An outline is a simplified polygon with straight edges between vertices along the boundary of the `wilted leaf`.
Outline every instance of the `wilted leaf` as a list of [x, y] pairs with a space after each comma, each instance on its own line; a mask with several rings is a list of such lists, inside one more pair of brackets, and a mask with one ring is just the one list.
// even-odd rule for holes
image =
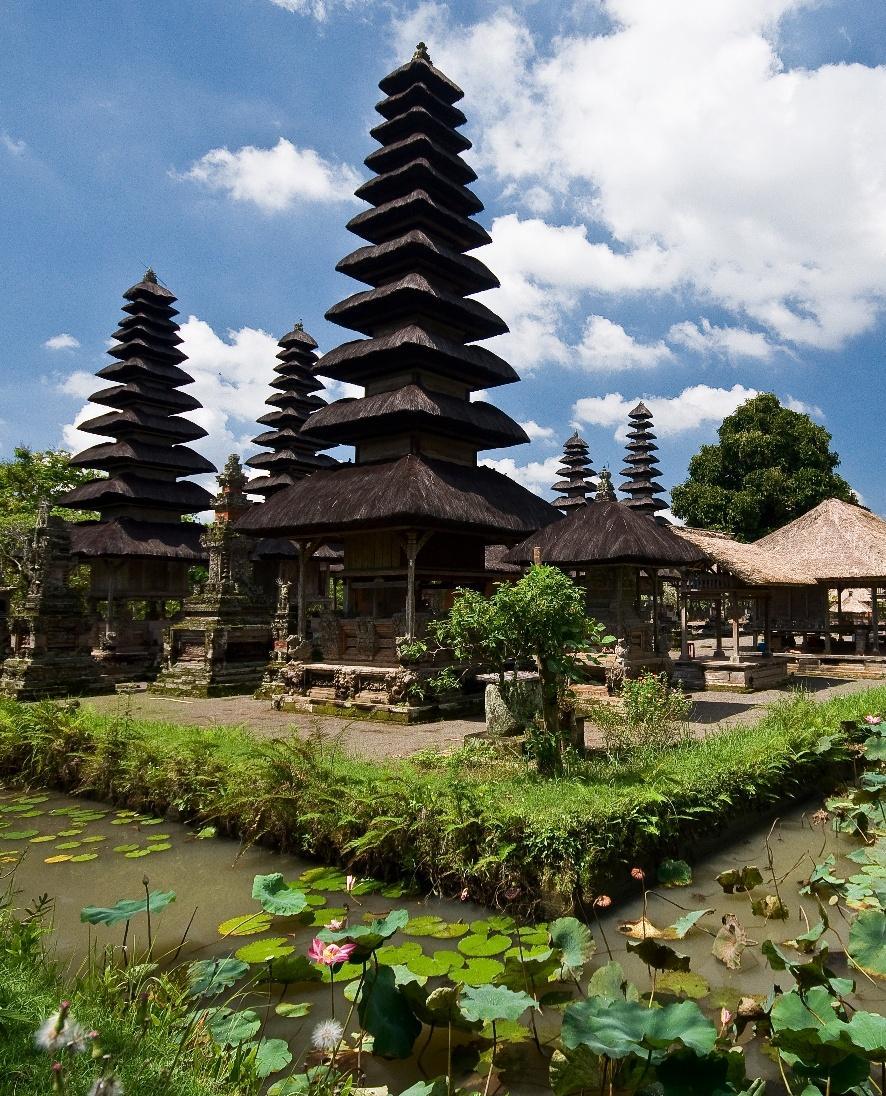
[[730, 914], [723, 917], [723, 923], [714, 940], [711, 953], [730, 970], [736, 970], [740, 969], [742, 955], [749, 942], [747, 934], [737, 917]]
[[686, 956], [681, 956], [671, 948], [651, 938], [644, 940], [627, 942], [627, 950], [634, 953], [648, 966], [660, 971], [688, 971], [690, 966], [690, 958]]
[[785, 904], [775, 895], [767, 895], [763, 897], [752, 901], [752, 912], [756, 915], [768, 919], [786, 920], [789, 916], [789, 911]]
[[761, 885], [763, 881], [763, 877], [759, 869], [755, 866], [745, 866], [740, 869], [730, 869], [719, 874], [716, 878], [725, 893], [744, 892], [751, 890], [755, 887]]

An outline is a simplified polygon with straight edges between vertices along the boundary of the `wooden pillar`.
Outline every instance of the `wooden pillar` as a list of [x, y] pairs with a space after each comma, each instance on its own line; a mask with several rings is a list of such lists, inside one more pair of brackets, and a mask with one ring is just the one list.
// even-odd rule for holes
[[880, 652], [879, 634], [879, 613], [877, 599], [878, 590], [875, 585], [871, 590], [872, 606], [871, 618], [872, 626], [872, 653], [877, 654]]
[[660, 654], [658, 610], [659, 610], [659, 579], [657, 570], [653, 570], [649, 573], [652, 580], [652, 616], [653, 620], [652, 647], [654, 654]]
[[616, 639], [625, 642], [624, 627], [623, 598], [623, 575], [621, 566], [615, 566], [616, 593]]
[[759, 642], [759, 623], [761, 599], [755, 597], [753, 600], [753, 620], [752, 643], [753, 650], [756, 650]]
[[723, 606], [723, 598], [720, 596], [715, 599], [715, 649], [714, 656], [722, 658], [724, 654], [722, 642]]
[[306, 637], [307, 619], [307, 603], [305, 586], [306, 574], [306, 560], [308, 541], [297, 541], [298, 553], [297, 596], [297, 633], [300, 641], [304, 641]]
[[771, 595], [767, 594], [764, 599], [763, 605], [764, 617], [764, 629], [763, 636], [766, 652], [771, 654], [772, 648], [771, 608]]
[[740, 642], [739, 619], [739, 605], [737, 593], [733, 592], [731, 596], [732, 638], [732, 653], [731, 660], [736, 663], [740, 661]]
[[838, 632], [838, 641], [842, 642], [843, 636], [844, 626], [842, 602], [842, 595], [843, 591], [842, 587], [838, 587], [837, 594], [837, 612], [838, 618], [837, 622]]
[[825, 617], [826, 621], [825, 632], [825, 654], [831, 654], [832, 648], [831, 621], [829, 593], [829, 589], [826, 588], [827, 592], [826, 599], [826, 612]]
[[682, 661], [689, 661], [688, 630], [688, 592], [685, 581], [681, 584], [680, 593], [680, 618], [681, 638], [680, 657]]
[[406, 606], [406, 623], [407, 639], [415, 639], [416, 625], [416, 585], [415, 578], [417, 547], [417, 536], [415, 532], [408, 532], [406, 539], [407, 573]]

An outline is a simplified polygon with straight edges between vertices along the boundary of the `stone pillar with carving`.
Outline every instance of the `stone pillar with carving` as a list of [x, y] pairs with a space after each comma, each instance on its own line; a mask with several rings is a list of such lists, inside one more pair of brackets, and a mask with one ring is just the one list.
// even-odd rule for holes
[[49, 504], [42, 504], [25, 560], [28, 585], [22, 615], [27, 627], [27, 637], [13, 656], [4, 659], [0, 684], [0, 694], [23, 700], [80, 695], [104, 691], [99, 669], [91, 655], [88, 623], [80, 597], [69, 585], [73, 565], [69, 525], [60, 518], [50, 515]]

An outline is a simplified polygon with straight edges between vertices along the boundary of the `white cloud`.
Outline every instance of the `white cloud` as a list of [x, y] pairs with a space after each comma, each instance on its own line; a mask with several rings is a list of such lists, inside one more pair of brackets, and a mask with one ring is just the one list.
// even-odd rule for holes
[[352, 201], [354, 189], [360, 184], [360, 176], [350, 165], [324, 160], [314, 149], [300, 149], [283, 137], [271, 148], [243, 147], [233, 152], [226, 148], [213, 148], [193, 164], [188, 171], [174, 177], [195, 181], [211, 190], [225, 192], [233, 201], [250, 202], [266, 213], [282, 212], [298, 204]]
[[824, 420], [826, 416], [822, 408], [816, 405], [802, 401], [791, 396], [788, 396], [781, 401], [783, 406], [791, 410], [817, 419]]
[[292, 13], [308, 15], [321, 22], [327, 18], [332, 8], [337, 7], [342, 7], [348, 10], [368, 4], [369, 0], [270, 0], [273, 5]]
[[535, 40], [521, 13], [506, 7], [475, 23], [460, 26], [442, 3], [424, 3], [394, 25], [399, 57], [421, 36], [430, 43], [433, 59], [466, 89], [477, 163], [500, 178], [506, 193], [532, 194], [537, 186], [566, 204], [568, 225], [499, 217], [488, 261], [503, 283], [513, 338], [502, 348], [519, 364], [523, 339], [529, 339], [525, 353], [558, 363], [568, 342], [561, 328], [574, 311], [593, 312], [588, 293], [670, 292], [721, 308], [735, 318], [723, 329], [698, 327], [709, 351], [765, 361], [767, 341], [834, 349], [873, 326], [886, 304], [886, 171], [886, 65], [831, 64], [787, 70], [777, 50], [782, 19], [817, 0], [683, 0], [678, 6], [653, 0], [599, 0], [610, 25], [604, 33], [564, 33], [545, 45]]
[[508, 476], [532, 491], [543, 494], [549, 494], [551, 485], [557, 478], [557, 469], [560, 463], [560, 456], [553, 456], [542, 462], [535, 461], [519, 466], [513, 458], [494, 459], [490, 458], [481, 459], [479, 463], [483, 466], [492, 468], [501, 473]]
[[10, 155], [17, 157], [22, 156], [27, 149], [26, 141], [14, 138], [8, 133], [4, 131], [0, 133], [0, 142]]
[[[652, 413], [655, 433], [659, 436], [671, 436], [714, 423], [718, 424], [741, 404], [758, 394], [757, 390], [736, 384], [730, 388], [717, 388], [701, 384], [686, 388], [675, 397], [651, 397], [643, 395], [642, 399]], [[590, 397], [579, 399], [572, 409], [576, 423], [616, 428], [614, 436], [618, 440], [624, 440], [628, 414], [641, 397], [626, 397], [619, 393], [610, 393], [602, 397]]]
[[363, 396], [365, 391], [364, 387], [348, 382], [344, 382], [319, 375], [316, 377], [325, 387], [326, 391], [322, 395], [329, 402], [343, 398], [359, 398]]
[[673, 352], [661, 341], [650, 344], [639, 343], [619, 325], [602, 316], [592, 315], [586, 321], [580, 342], [576, 348], [578, 361], [587, 371], [618, 371], [638, 368], [648, 369], [673, 359]]
[[46, 349], [54, 351], [76, 349], [80, 347], [80, 341], [68, 333], [61, 333], [47, 339], [42, 345]]
[[533, 420], [527, 420], [519, 423], [529, 437], [531, 441], [541, 441], [551, 443], [555, 438], [555, 432], [553, 428], [541, 426]]
[[668, 341], [698, 353], [720, 355], [732, 360], [748, 358], [769, 362], [780, 348], [763, 333], [739, 327], [722, 327], [713, 325], [704, 317], [698, 325], [690, 320], [672, 325], [667, 335]]

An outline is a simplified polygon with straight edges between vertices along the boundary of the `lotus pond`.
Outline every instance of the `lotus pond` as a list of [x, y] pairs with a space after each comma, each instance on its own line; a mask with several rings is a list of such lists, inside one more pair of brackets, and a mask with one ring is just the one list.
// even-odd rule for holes
[[452, 1092], [656, 1093], [674, 1096], [780, 1092], [803, 1096], [882, 1093], [886, 1054], [886, 903], [885, 724], [870, 724], [870, 736], [858, 752], [856, 781], [838, 795], [797, 808], [693, 865], [665, 860], [652, 880], [639, 869], [612, 889], [632, 888], [617, 908], [602, 894], [582, 914], [531, 925], [513, 916], [520, 895], [504, 895], [502, 910], [408, 894], [401, 888], [224, 839], [157, 818], [37, 790], [0, 793], [0, 865], [14, 883], [17, 908], [48, 892], [57, 954], [75, 970], [90, 953], [129, 971], [132, 1000], [149, 989], [158, 963], [182, 981], [189, 1003], [181, 1021], [224, 1048], [232, 1082], [247, 1080], [273, 1095], [359, 1091], [445, 1096]]

